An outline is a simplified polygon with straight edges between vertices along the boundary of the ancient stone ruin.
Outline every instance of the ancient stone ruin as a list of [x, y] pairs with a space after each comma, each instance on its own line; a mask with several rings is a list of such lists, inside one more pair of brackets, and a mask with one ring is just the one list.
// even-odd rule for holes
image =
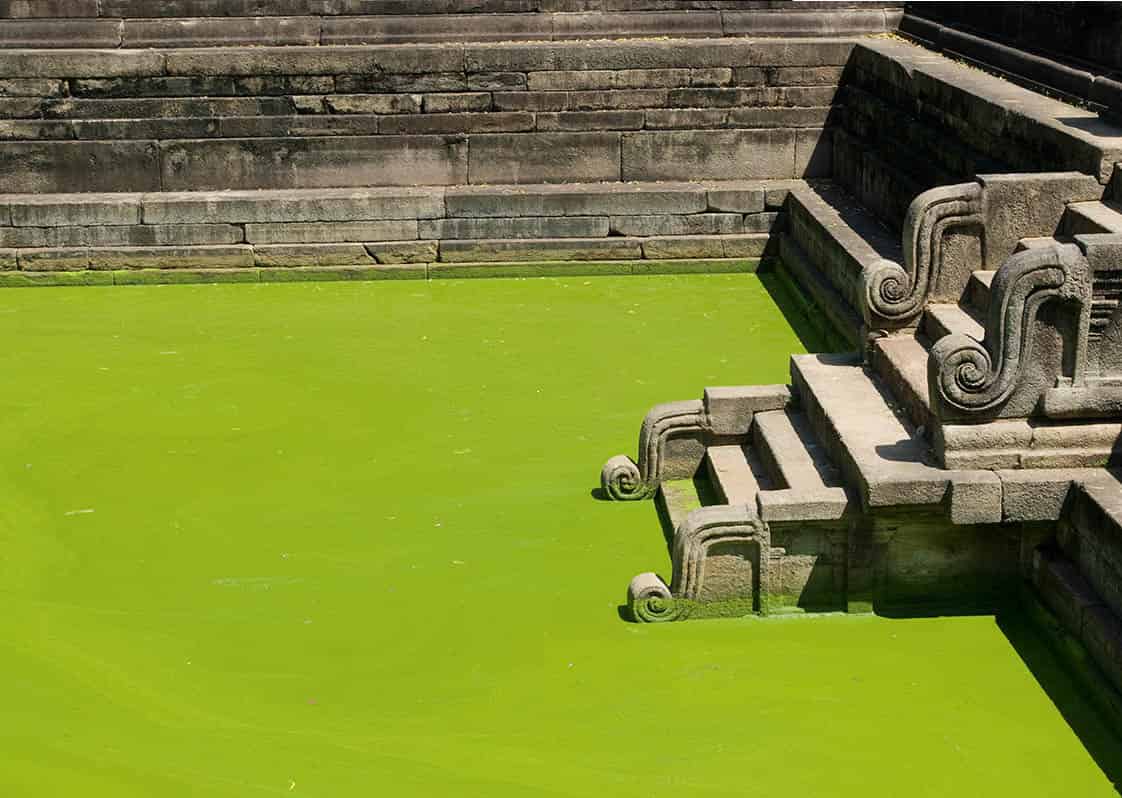
[[835, 352], [792, 356], [790, 385], [698, 388], [702, 398], [659, 405], [642, 422], [637, 453], [604, 465], [601, 489], [617, 500], [654, 499], [668, 537], [672, 569], [634, 577], [628, 611], [639, 621], [800, 611], [921, 612], [990, 609], [1029, 591], [1049, 607], [1060, 627], [1122, 689], [1122, 494], [1114, 471], [1122, 428], [1122, 128], [1114, 123], [1122, 101], [1114, 17], [1081, 27], [1051, 5], [975, 12], [983, 4], [803, 3], [702, 0], [3, 0], [0, 4], [0, 166], [0, 285], [333, 279], [430, 279], [448, 276], [774, 270], [797, 288], [813, 317], [843, 342]]

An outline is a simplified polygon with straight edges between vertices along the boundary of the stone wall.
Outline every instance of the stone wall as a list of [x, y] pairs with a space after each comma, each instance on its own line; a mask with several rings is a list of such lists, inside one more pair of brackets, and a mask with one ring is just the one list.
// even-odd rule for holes
[[31, 52], [0, 50], [0, 140], [0, 165], [8, 192], [136, 191], [368, 186], [783, 178], [825, 176], [831, 172], [828, 132], [838, 80], [855, 44], [851, 40], [679, 41], [420, 45], [381, 47]]

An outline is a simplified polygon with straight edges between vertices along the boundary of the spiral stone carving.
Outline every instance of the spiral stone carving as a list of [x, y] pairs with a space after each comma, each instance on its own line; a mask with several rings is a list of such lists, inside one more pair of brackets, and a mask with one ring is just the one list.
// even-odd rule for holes
[[928, 362], [928, 383], [932, 407], [940, 410], [940, 416], [977, 414], [994, 411], [1017, 390], [1026, 364], [1031, 361], [1033, 349], [1033, 323], [1042, 304], [1050, 300], [1075, 303], [1082, 310], [1076, 343], [1076, 378], [1080, 377], [1086, 351], [1087, 324], [1092, 292], [1091, 269], [1078, 246], [1057, 243], [1052, 246], [1020, 252], [1007, 259], [995, 276], [991, 289], [991, 304], [983, 342], [964, 334], [951, 334], [939, 340], [931, 349]]
[[882, 259], [867, 266], [862, 275], [865, 321], [871, 331], [905, 326], [916, 319], [923, 310], [937, 281], [942, 264], [942, 242], [947, 231], [955, 227], [983, 225], [983, 191], [980, 184], [972, 182], [935, 188], [918, 195], [910, 205], [905, 219], [903, 237], [904, 265]]
[[657, 486], [646, 483], [643, 478], [639, 466], [629, 457], [625, 455], [618, 455], [609, 459], [602, 468], [601, 477], [601, 487], [608, 497], [616, 501], [639, 500], [649, 498]]
[[631, 580], [627, 592], [627, 606], [634, 621], [645, 623], [666, 622], [686, 619], [688, 615], [688, 605], [675, 600], [669, 588], [657, 574], [648, 572], [639, 574]]
[[646, 416], [641, 427], [638, 450], [638, 463], [625, 455], [618, 455], [608, 460], [601, 470], [601, 487], [608, 498], [619, 501], [640, 500], [650, 498], [657, 490], [662, 479], [664, 448], [668, 440], [675, 436], [705, 432], [710, 426], [701, 400], [692, 400], [655, 406]]

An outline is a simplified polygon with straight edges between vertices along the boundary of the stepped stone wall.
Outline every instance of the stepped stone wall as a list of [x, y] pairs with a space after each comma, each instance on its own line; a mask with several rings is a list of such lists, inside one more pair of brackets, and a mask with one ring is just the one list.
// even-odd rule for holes
[[839, 79], [854, 47], [853, 40], [647, 41], [537, 44], [460, 44], [330, 48], [224, 48], [220, 50], [0, 51], [0, 166], [9, 192], [209, 190], [386, 185], [432, 185], [815, 177], [830, 174], [829, 128]]

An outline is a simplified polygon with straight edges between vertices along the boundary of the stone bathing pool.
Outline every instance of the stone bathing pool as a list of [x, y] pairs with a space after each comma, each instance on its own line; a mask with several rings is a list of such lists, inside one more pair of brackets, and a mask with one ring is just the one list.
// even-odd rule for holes
[[665, 397], [693, 396], [699, 385], [784, 382], [789, 353], [804, 351], [803, 321], [755, 275], [697, 275], [361, 284], [136, 287], [8, 291], [0, 323], [7, 338], [4, 448], [2, 676], [6, 689], [1, 782], [5, 795], [366, 795], [372, 783], [394, 795], [585, 796], [716, 795], [1111, 795], [1122, 771], [1122, 749], [1034, 628], [1016, 615], [920, 618], [833, 615], [638, 625], [620, 620], [621, 586], [636, 571], [666, 569], [669, 555], [650, 529], [650, 506], [597, 501], [591, 494], [604, 455], [633, 448], [634, 419]]

